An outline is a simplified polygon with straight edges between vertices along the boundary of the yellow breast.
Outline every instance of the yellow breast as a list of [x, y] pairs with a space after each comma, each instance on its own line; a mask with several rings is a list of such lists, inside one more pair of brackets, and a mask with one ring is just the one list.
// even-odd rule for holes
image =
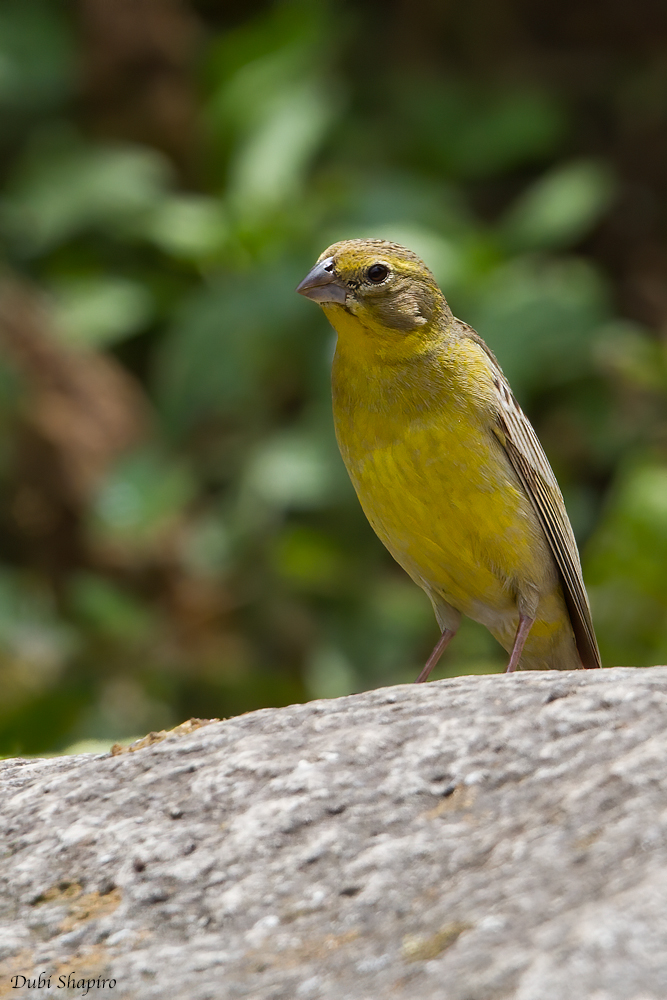
[[[471, 613], [471, 604], [480, 601], [502, 607], [512, 602], [507, 583], [534, 561], [535, 542], [541, 549], [541, 533], [529, 502], [519, 484], [500, 445], [489, 430], [483, 392], [485, 378], [475, 387], [469, 364], [457, 366], [455, 358], [440, 359], [438, 378], [415, 377], [414, 365], [409, 371], [374, 372], [347, 354], [344, 343], [339, 343], [333, 370], [334, 419], [340, 449], [363, 508], [374, 529], [402, 566], [419, 582], [427, 582], [466, 615]], [[455, 375], [458, 368], [465, 372], [466, 386]], [[457, 344], [449, 353], [465, 348]]]
[[551, 554], [534, 510], [493, 430], [493, 386], [487, 360], [475, 343], [454, 341], [420, 351], [416, 344], [406, 344], [405, 361], [393, 357], [391, 364], [378, 362], [378, 345], [355, 329], [347, 337], [344, 324], [336, 317], [339, 337], [332, 373], [334, 420], [341, 453], [366, 516], [389, 551], [417, 583], [464, 614], [485, 624], [506, 648], [511, 648], [517, 620], [517, 594], [533, 587], [540, 595], [540, 612], [529, 639], [528, 655], [532, 650], [539, 666], [562, 632], [571, 633]]

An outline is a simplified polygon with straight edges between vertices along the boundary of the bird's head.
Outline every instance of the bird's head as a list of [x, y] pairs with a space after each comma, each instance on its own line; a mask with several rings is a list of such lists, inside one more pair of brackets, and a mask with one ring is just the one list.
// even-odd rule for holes
[[408, 334], [425, 334], [441, 316], [452, 317], [449, 308], [431, 272], [417, 255], [405, 247], [379, 239], [353, 239], [333, 244], [322, 253], [315, 265], [296, 289], [299, 293], [321, 304], [331, 323], [340, 334], [349, 324], [349, 317], [353, 316], [367, 331], [383, 338], [404, 337]]

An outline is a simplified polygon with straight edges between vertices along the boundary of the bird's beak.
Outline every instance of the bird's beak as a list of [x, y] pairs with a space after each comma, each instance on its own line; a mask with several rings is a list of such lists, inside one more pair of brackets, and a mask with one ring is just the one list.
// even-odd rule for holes
[[333, 303], [345, 305], [347, 290], [335, 275], [333, 258], [329, 257], [316, 264], [296, 288], [297, 292], [318, 303]]

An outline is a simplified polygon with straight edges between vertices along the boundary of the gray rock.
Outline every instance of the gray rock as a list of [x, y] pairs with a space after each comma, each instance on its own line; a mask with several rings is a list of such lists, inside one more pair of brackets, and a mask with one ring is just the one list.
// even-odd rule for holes
[[[663, 1000], [667, 995], [667, 667], [465, 677], [418, 686], [387, 688], [336, 700], [260, 711], [168, 738], [132, 753], [1, 762], [0, 997], [80, 996], [84, 989], [59, 989], [59, 977], [95, 980], [88, 997], [284, 1000], [375, 1000], [384, 995], [403, 1000]], [[51, 985], [13, 988], [15, 975], [32, 981], [41, 974]]]

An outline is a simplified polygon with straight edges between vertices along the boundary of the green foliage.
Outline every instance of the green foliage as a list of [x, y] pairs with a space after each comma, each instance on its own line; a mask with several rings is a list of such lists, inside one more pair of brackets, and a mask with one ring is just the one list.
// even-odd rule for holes
[[467, 311], [470, 321], [493, 346], [513, 387], [522, 396], [534, 387], [567, 382], [591, 370], [591, 345], [602, 325], [610, 316], [611, 308], [606, 288], [598, 271], [586, 261], [575, 257], [535, 257], [526, 255], [513, 258], [495, 268], [475, 289], [475, 300]]
[[601, 653], [621, 664], [645, 666], [664, 661], [667, 656], [667, 599], [664, 586], [664, 569], [667, 559], [667, 467], [650, 460], [633, 464], [622, 471], [589, 550], [588, 566], [592, 588], [591, 594], [602, 641]]
[[59, 334], [66, 343], [76, 347], [106, 347], [118, 342], [145, 328], [153, 313], [152, 297], [146, 286], [137, 281], [109, 275], [99, 276], [62, 278], [55, 283], [54, 321]]
[[151, 550], [168, 533], [171, 526], [194, 493], [195, 486], [186, 468], [153, 450], [145, 450], [128, 454], [110, 469], [90, 508], [90, 530], [92, 535], [100, 536], [107, 544], [131, 547], [135, 556], [142, 550]]
[[[294, 287], [326, 244], [347, 236], [380, 236], [407, 243], [429, 263], [457, 313], [473, 324], [496, 352], [547, 446], [580, 533], [605, 663], [649, 663], [667, 655], [667, 620], [661, 569], [667, 559], [666, 354], [660, 340], [617, 317], [608, 279], [581, 247], [613, 203], [617, 182], [608, 163], [572, 156], [567, 104], [531, 83], [509, 87], [449, 73], [407, 77], [385, 66], [372, 83], [348, 61], [354, 26], [332, 35], [332, 7], [280, 1], [230, 30], [212, 27], [192, 76], [202, 128], [198, 185], [186, 184], [152, 140], [111, 140], [81, 126], [74, 83], [83, 43], [67, 4], [5, 2], [0, 11], [0, 122], [4, 122], [0, 233], [6, 264], [42, 289], [53, 338], [65, 352], [111, 358], [150, 402], [153, 420], [146, 441], [100, 461], [95, 488], [75, 503], [51, 470], [37, 489], [23, 466], [24, 431], [39, 407], [30, 378], [7, 362], [0, 371], [0, 532], [6, 543], [0, 577], [0, 752], [40, 752], [80, 740], [131, 737], [193, 715], [210, 716], [414, 679], [438, 634], [427, 599], [390, 560], [363, 517], [338, 455], [331, 424], [328, 375], [333, 339], [320, 312], [294, 294]], [[443, 661], [443, 673], [499, 670], [505, 657], [483, 628], [467, 622]], [[494, 208], [484, 207], [484, 184], [494, 193]]]
[[129, 594], [105, 578], [89, 573], [79, 573], [72, 577], [69, 589], [69, 601], [72, 612], [76, 619], [92, 631], [106, 637], [131, 644], [147, 637], [154, 623], [154, 617], [148, 608]]
[[587, 161], [581, 161], [562, 165], [547, 173], [525, 191], [509, 209], [503, 224], [505, 238], [514, 249], [558, 249], [571, 246], [587, 234], [609, 207], [614, 195], [614, 178], [604, 164]]
[[460, 179], [470, 179], [497, 175], [524, 164], [542, 160], [555, 150], [565, 128], [564, 108], [552, 97], [534, 88], [481, 87], [470, 81], [436, 78], [400, 79], [396, 87], [397, 105], [405, 137], [418, 152], [422, 164]]
[[68, 127], [45, 128], [36, 134], [18, 163], [2, 203], [2, 215], [7, 234], [21, 253], [27, 256], [41, 255], [80, 234], [98, 231], [121, 237], [134, 231], [158, 206], [164, 194], [170, 172], [167, 164], [158, 153], [149, 149], [89, 144]]
[[53, 110], [71, 93], [74, 74], [74, 53], [73, 38], [57, 7], [48, 0], [33, 0], [28, 6], [20, 0], [4, 0], [0, 10], [0, 119], [3, 123], [2, 135], [7, 139], [8, 128], [18, 128], [27, 116], [41, 116]]

